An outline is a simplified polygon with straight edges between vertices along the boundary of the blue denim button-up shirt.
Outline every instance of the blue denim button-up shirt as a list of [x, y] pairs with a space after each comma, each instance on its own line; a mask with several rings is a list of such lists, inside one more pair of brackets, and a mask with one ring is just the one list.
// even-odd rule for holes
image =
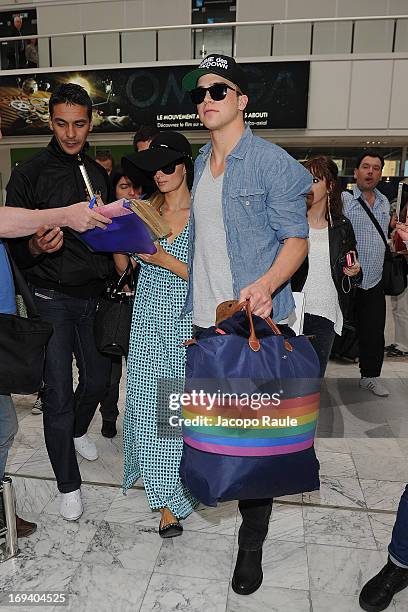
[[[311, 187], [312, 178], [309, 172], [280, 147], [254, 135], [248, 125], [241, 139], [226, 159], [222, 195], [223, 218], [226, 235], [227, 250], [230, 263], [233, 285], [234, 299], [238, 299], [241, 290], [265, 274], [270, 268], [287, 238], [295, 237], [308, 238], [308, 225], [306, 215], [306, 196]], [[211, 142], [200, 149], [200, 154], [196, 160], [189, 228], [188, 291], [182, 316], [191, 311], [193, 303], [193, 273], [195, 234], [194, 211], [194, 194], [206, 163], [211, 153]], [[295, 307], [289, 283], [286, 283], [273, 294], [273, 318], [278, 322], [286, 318]]]

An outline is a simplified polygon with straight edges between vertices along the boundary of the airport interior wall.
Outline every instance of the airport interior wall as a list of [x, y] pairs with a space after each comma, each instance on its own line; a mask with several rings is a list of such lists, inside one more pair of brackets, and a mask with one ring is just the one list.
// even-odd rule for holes
[[[38, 33], [42, 34], [135, 27], [191, 24], [192, 0], [84, 0], [80, 2], [73, 0], [63, 3], [58, 0], [34, 0], [30, 2], [0, 0], [0, 7], [36, 6], [38, 17]], [[406, 14], [408, 9], [407, 0], [237, 0], [236, 21], [286, 19], [307, 19], [329, 17], [352, 17]], [[310, 24], [275, 25], [271, 50], [271, 26], [237, 28], [236, 55], [240, 57], [258, 57], [270, 55], [301, 55], [310, 53]], [[119, 63], [119, 53], [115, 34], [96, 34], [87, 41], [85, 51], [81, 36], [54, 39], [52, 43], [52, 65], [82, 65], [86, 54], [87, 63]], [[364, 21], [356, 24], [354, 35], [354, 53], [387, 52], [392, 42], [393, 34], [393, 22], [381, 20], [375, 23]], [[353, 25], [349, 22], [334, 24], [314, 24], [314, 53], [344, 53], [349, 51]], [[156, 41], [155, 32], [123, 33], [123, 62], [148, 61], [155, 59]], [[159, 32], [158, 48], [160, 60], [174, 60], [191, 59], [191, 34], [186, 30]], [[399, 52], [408, 51], [408, 20], [399, 22], [396, 34], [395, 50]], [[46, 65], [49, 53], [48, 41], [39, 41], [40, 65]]]
[[[307, 128], [303, 130], [269, 131], [261, 134], [282, 144], [331, 142], [361, 146], [372, 139], [383, 144], [406, 145], [408, 138], [408, 32], [397, 31], [395, 53], [384, 52], [381, 46], [389, 35], [389, 22], [381, 21], [375, 24], [363, 21], [355, 25], [354, 55], [345, 54], [348, 24], [315, 24], [314, 35], [319, 53], [311, 55], [304, 44], [309, 35], [305, 29], [311, 25], [275, 26], [273, 57], [265, 46], [270, 39], [270, 31], [245, 27], [239, 28], [236, 37], [237, 59], [243, 61], [278, 61], [311, 59]], [[52, 2], [37, 0], [29, 4], [38, 8], [38, 33], [51, 33], [127, 27], [191, 24], [191, 0], [127, 0]], [[237, 0], [237, 21], [255, 20], [403, 14], [408, 12], [407, 0]], [[155, 65], [197, 63], [191, 57], [191, 34], [187, 31], [159, 32], [161, 55]], [[154, 32], [122, 34], [125, 38], [122, 61], [129, 65], [152, 66], [153, 50], [150, 39]], [[69, 37], [52, 40], [53, 71], [84, 64], [84, 45], [80, 34], [77, 40]], [[111, 34], [96, 34], [86, 43], [87, 69], [93, 64], [120, 65]], [[3, 185], [7, 182], [11, 166], [9, 146], [40, 146], [47, 140], [41, 137], [5, 139], [0, 149], [0, 169]], [[91, 144], [130, 144], [131, 134], [114, 134], [111, 139], [101, 134], [92, 136]], [[0, 7], [28, 6], [28, 3], [0, 1]], [[328, 42], [337, 39], [336, 53], [327, 54]], [[206, 140], [206, 134], [187, 134], [194, 142]], [[40, 55], [48, 52], [48, 43], [44, 41]]]

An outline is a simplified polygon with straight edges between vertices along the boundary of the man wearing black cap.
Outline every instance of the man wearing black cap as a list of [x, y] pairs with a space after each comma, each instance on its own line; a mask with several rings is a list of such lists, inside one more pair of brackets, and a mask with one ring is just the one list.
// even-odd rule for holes
[[[242, 301], [249, 298], [252, 312], [264, 318], [270, 315], [273, 306], [274, 321], [284, 324], [294, 308], [293, 296], [287, 282], [305, 258], [307, 251], [306, 195], [310, 191], [312, 180], [310, 174], [281, 148], [254, 135], [249, 127], [244, 125], [244, 111], [248, 102], [248, 83], [245, 71], [230, 57], [213, 54], [203, 60], [197, 69], [187, 74], [183, 80], [183, 88], [189, 92], [202, 122], [210, 132], [211, 142], [203, 147], [196, 161], [190, 229], [189, 287], [184, 313], [192, 311], [194, 325], [199, 329], [214, 325], [216, 305], [232, 298]], [[239, 533], [239, 550], [232, 582], [233, 590], [239, 594], [251, 594], [262, 584], [262, 545], [267, 534], [272, 505], [272, 499], [240, 500], [239, 507], [243, 520]]]

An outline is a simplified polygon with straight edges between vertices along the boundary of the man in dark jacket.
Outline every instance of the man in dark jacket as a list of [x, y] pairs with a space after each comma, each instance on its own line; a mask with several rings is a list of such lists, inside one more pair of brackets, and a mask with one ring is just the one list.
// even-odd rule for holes
[[[88, 460], [98, 459], [96, 447], [87, 435], [87, 430], [99, 403], [103, 398], [109, 383], [110, 360], [97, 351], [94, 335], [94, 320], [97, 300], [113, 267], [110, 255], [92, 253], [72, 232], [42, 227], [33, 236], [12, 241], [11, 247], [16, 263], [24, 270], [31, 287], [40, 316], [53, 324], [54, 330], [47, 349], [44, 377], [46, 388], [44, 403], [44, 430], [47, 449], [61, 495], [60, 512], [66, 520], [77, 520], [82, 513], [80, 489], [81, 481], [75, 450]], [[79, 167], [79, 158], [83, 161], [95, 191], [100, 191], [102, 200], [108, 201], [108, 178], [105, 170], [84, 154], [88, 134], [92, 128], [92, 103], [86, 91], [78, 85], [64, 83], [50, 98], [50, 128], [55, 133], [48, 146], [32, 158], [14, 169], [7, 187], [7, 205], [32, 209], [46, 209], [65, 206], [86, 199], [85, 185]], [[73, 393], [72, 356], [74, 348], [79, 372], [79, 384]]]
[[14, 15], [13, 22], [7, 35], [9, 37], [15, 37], [17, 42], [8, 42], [7, 47], [8, 69], [26, 68], [26, 61], [25, 50], [27, 41], [20, 38], [25, 35], [22, 19], [20, 15]]

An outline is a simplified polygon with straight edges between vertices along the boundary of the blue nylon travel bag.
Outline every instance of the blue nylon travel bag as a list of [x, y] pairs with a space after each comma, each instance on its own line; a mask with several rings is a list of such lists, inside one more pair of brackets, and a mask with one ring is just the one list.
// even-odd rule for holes
[[[295, 336], [287, 326], [278, 328], [270, 318], [265, 320], [251, 314], [249, 305], [232, 301], [221, 304], [217, 310], [217, 324], [203, 331], [187, 344], [186, 380], [182, 409], [183, 452], [180, 467], [181, 480], [196, 498], [206, 505], [213, 506], [222, 501], [248, 499], [270, 498], [320, 489], [319, 465], [313, 446], [318, 417], [320, 394], [319, 361], [310, 341], [304, 336]], [[258, 400], [261, 395], [265, 401]]]

